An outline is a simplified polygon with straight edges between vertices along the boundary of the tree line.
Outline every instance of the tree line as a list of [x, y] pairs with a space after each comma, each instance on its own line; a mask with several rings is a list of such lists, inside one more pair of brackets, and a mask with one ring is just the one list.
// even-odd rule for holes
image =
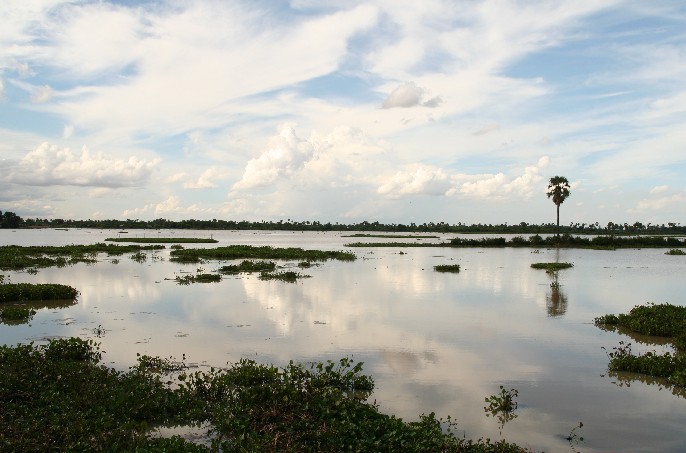
[[[0, 212], [0, 228], [89, 228], [126, 230], [131, 229], [188, 229], [211, 230], [272, 230], [295, 231], [353, 231], [378, 232], [452, 233], [509, 234], [557, 234], [557, 223], [530, 224], [526, 222], [493, 224], [480, 223], [476, 224], [436, 222], [414, 223], [385, 223], [364, 221], [349, 224], [314, 221], [298, 221], [289, 219], [274, 221], [258, 221], [214, 219], [210, 220], [190, 219], [178, 220], [160, 219], [148, 220], [130, 219], [78, 220], [57, 218], [53, 219], [30, 218], [24, 219], [12, 212]], [[686, 234], [686, 227], [676, 223], [658, 224], [635, 222], [631, 224], [610, 222], [603, 226], [596, 223], [572, 223], [558, 226], [561, 234], [664, 234], [679, 235]]]

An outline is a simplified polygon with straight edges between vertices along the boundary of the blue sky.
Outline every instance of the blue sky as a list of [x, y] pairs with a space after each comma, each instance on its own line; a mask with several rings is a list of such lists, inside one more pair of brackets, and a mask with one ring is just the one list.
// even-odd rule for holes
[[11, 0], [0, 3], [0, 184], [0, 208], [26, 217], [55, 218], [313, 220], [348, 223], [366, 220], [386, 223], [435, 222], [492, 223], [555, 222], [555, 205], [544, 195], [549, 177], [562, 174], [572, 182], [572, 195], [561, 207], [561, 223], [686, 222], [686, 5], [680, 1], [408, 1], [132, 1]]

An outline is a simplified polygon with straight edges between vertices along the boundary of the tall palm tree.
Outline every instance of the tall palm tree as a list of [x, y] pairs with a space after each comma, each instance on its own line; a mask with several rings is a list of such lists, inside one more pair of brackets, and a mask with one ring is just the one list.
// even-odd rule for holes
[[560, 176], [555, 176], [550, 179], [548, 186], [547, 197], [552, 199], [556, 206], [557, 210], [557, 236], [559, 239], [559, 208], [566, 198], [570, 196], [570, 186], [567, 178]]

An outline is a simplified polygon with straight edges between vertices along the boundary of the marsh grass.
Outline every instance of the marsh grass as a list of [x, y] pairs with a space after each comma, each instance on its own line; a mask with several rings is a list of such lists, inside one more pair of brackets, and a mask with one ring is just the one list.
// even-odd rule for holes
[[244, 260], [239, 264], [221, 266], [218, 270], [220, 273], [225, 274], [250, 273], [255, 272], [272, 271], [276, 268], [276, 264], [271, 261], [258, 261]]
[[431, 235], [402, 235], [382, 234], [378, 234], [356, 233], [358, 234], [346, 235], [340, 237], [363, 237], [380, 238], [403, 239], [434, 239], [439, 238], [439, 236]]
[[667, 255], [686, 255], [686, 251], [685, 251], [681, 249], [672, 249], [667, 252], [664, 253]]
[[[330, 452], [346, 451], [369, 452], [388, 451], [429, 452], [521, 452], [522, 448], [504, 441], [470, 440], [453, 432], [455, 423], [438, 418], [433, 414], [421, 415], [417, 422], [405, 422], [399, 418], [381, 413], [376, 404], [368, 402], [374, 387], [373, 378], [362, 374], [362, 364], [349, 359], [308, 364], [289, 363], [283, 369], [243, 359], [224, 368], [189, 371], [183, 361], [138, 355], [138, 364], [125, 371], [118, 371], [103, 365], [98, 344], [77, 338], [51, 340], [47, 345], [0, 346], [0, 395], [3, 404], [0, 414], [0, 443], [4, 451], [106, 451], [173, 452], [246, 451]], [[150, 427], [198, 425], [210, 425], [211, 446], [197, 445], [178, 437], [161, 438], [150, 435]]]
[[441, 272], [458, 273], [460, 272], [460, 265], [458, 264], [454, 264], [450, 265], [435, 265], [433, 269], [437, 272]]
[[530, 268], [539, 269], [543, 269], [547, 272], [555, 272], [560, 270], [567, 269], [573, 267], [573, 263], [559, 262], [549, 262], [545, 263], [532, 263]]
[[14, 245], [0, 246], [0, 270], [15, 270], [34, 269], [52, 267], [63, 267], [80, 263], [95, 263], [99, 253], [105, 253], [109, 256], [118, 256], [128, 253], [136, 253], [145, 250], [153, 250], [164, 249], [164, 245], [124, 245], [98, 243], [91, 245], [45, 246], [18, 246]]
[[185, 243], [217, 243], [218, 240], [211, 238], [176, 238], [154, 237], [127, 237], [123, 238], [106, 238], [105, 241], [112, 242], [141, 243], [159, 244], [166, 243], [178, 244]]
[[56, 284], [9, 283], [8, 283], [0, 284], [0, 303], [60, 300], [75, 300], [79, 294], [78, 290], [68, 285]]
[[30, 321], [32, 317], [36, 314], [36, 311], [30, 308], [15, 306], [11, 306], [0, 309], [0, 320], [4, 322], [9, 324], [13, 324], [18, 322], [25, 323]]
[[279, 248], [268, 246], [233, 245], [223, 247], [200, 249], [192, 249], [172, 250], [170, 261], [181, 262], [200, 262], [200, 260], [210, 260], [256, 259], [267, 260], [273, 259], [286, 260], [326, 261], [331, 259], [345, 261], [353, 261], [357, 258], [352, 252], [336, 251], [306, 250], [301, 248]]
[[[595, 318], [593, 323], [600, 327], [615, 326], [625, 328], [640, 334], [668, 338], [677, 351], [686, 351], [686, 307], [669, 304], [651, 304], [636, 306], [628, 313], [616, 315], [609, 314]], [[611, 352], [607, 352], [609, 360], [608, 370], [616, 372], [621, 371], [640, 373], [656, 377], [666, 378], [672, 384], [680, 386], [686, 386], [686, 355], [680, 352], [659, 354], [654, 351], [638, 355], [632, 354], [631, 344], [621, 341], [618, 347], [614, 347]]]
[[220, 282], [222, 278], [220, 274], [198, 273], [194, 275], [189, 274], [182, 276], [176, 276], [175, 279], [176, 282], [181, 285], [188, 285], [192, 283], [205, 283]]
[[286, 282], [291, 283], [295, 283], [297, 280], [305, 278], [310, 278], [311, 276], [298, 273], [294, 271], [284, 271], [280, 272], [262, 272], [259, 276], [259, 280], [277, 280]]

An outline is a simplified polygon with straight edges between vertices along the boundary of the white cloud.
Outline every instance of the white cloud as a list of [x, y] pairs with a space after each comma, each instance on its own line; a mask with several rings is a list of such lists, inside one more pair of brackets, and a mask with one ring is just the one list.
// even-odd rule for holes
[[115, 159], [101, 153], [92, 154], [84, 145], [80, 154], [67, 149], [45, 142], [28, 153], [9, 171], [8, 180], [16, 184], [46, 186], [63, 185], [109, 187], [119, 187], [143, 185], [148, 179], [160, 160], [156, 159], [148, 161], [131, 157], [127, 160]]
[[389, 198], [398, 198], [408, 195], [444, 195], [451, 187], [451, 182], [449, 176], [440, 168], [427, 165], [415, 164], [403, 170], [397, 172], [385, 181], [378, 187], [377, 192]]
[[443, 100], [439, 97], [435, 97], [428, 99], [425, 98], [426, 90], [418, 86], [413, 82], [409, 82], [395, 88], [383, 102], [382, 107], [385, 109], [400, 107], [405, 108], [419, 106], [432, 107], [430, 108], [438, 107]]
[[639, 200], [635, 207], [628, 210], [629, 213], [641, 213], [653, 211], [659, 211], [665, 209], [669, 209], [670, 211], [675, 213], [680, 212], [686, 212], [686, 193], [676, 193], [671, 195], [650, 199]]
[[297, 137], [293, 125], [283, 125], [280, 130], [279, 135], [272, 138], [266, 148], [259, 157], [250, 160], [247, 164], [242, 179], [233, 185], [232, 190], [245, 190], [269, 185], [281, 178], [291, 176], [296, 172], [303, 169], [305, 164], [313, 156], [313, 148], [310, 142]]
[[46, 85], [38, 87], [34, 90], [31, 96], [31, 101], [38, 104], [47, 102], [51, 100], [53, 96], [54, 92], [52, 88]]
[[[509, 178], [503, 172], [493, 175], [470, 176], [471, 181], [464, 182], [461, 186], [450, 191], [449, 195], [461, 194], [470, 197], [500, 199], [515, 196], [519, 198], [531, 198], [533, 194], [541, 191], [541, 182], [544, 178], [540, 175], [540, 171], [548, 166], [550, 160], [548, 156], [544, 156], [540, 158], [535, 166], [530, 166], [525, 168], [523, 174], [513, 178]], [[463, 175], [457, 179], [462, 179]]]
[[650, 192], [651, 195], [659, 194], [668, 191], [669, 187], [666, 185], [659, 185], [661, 186], [656, 186], [651, 189]]
[[154, 209], [155, 215], [167, 215], [176, 212], [180, 211], [182, 209], [179, 204], [180, 201], [178, 197], [172, 195], [162, 202], [155, 205]]
[[188, 181], [182, 185], [184, 188], [195, 189], [205, 189], [214, 188], [218, 185], [213, 181], [217, 179], [222, 179], [226, 178], [229, 174], [228, 170], [218, 167], [214, 166], [207, 169], [200, 175], [196, 181]]

